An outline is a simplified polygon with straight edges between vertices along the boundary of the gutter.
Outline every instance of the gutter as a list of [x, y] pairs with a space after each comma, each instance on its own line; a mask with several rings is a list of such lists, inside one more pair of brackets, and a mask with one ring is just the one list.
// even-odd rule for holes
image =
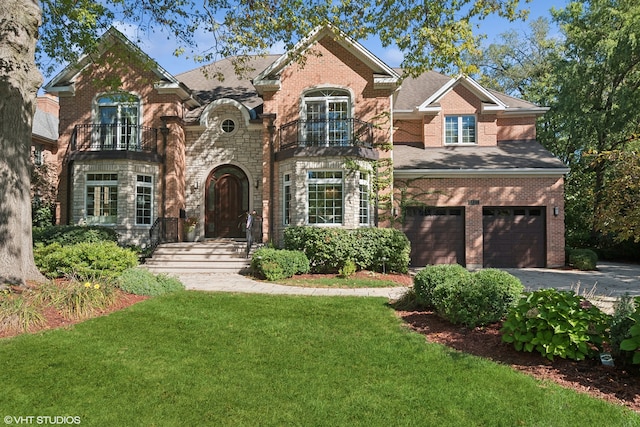
[[570, 173], [570, 168], [521, 168], [469, 169], [395, 169], [393, 173], [394, 177], [401, 178], [418, 178], [422, 177], [429, 178], [445, 178], [492, 177], [494, 176], [499, 177], [509, 176], [516, 177], [555, 177]]

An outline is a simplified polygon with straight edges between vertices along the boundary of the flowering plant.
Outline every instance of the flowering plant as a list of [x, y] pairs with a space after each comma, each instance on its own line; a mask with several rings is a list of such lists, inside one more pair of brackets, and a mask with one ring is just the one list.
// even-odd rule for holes
[[190, 217], [185, 220], [185, 227], [189, 230], [194, 230], [198, 222], [198, 218], [194, 217]]

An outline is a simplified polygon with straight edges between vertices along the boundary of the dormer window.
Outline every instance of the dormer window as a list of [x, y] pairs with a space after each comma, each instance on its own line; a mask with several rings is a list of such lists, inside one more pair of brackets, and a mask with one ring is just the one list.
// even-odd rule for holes
[[445, 116], [445, 132], [444, 139], [446, 145], [453, 144], [477, 144], [476, 131], [476, 118], [472, 115], [466, 115], [462, 116]]

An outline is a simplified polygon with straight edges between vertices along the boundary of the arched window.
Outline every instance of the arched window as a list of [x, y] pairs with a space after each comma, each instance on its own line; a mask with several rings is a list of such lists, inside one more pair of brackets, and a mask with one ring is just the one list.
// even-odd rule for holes
[[303, 136], [306, 146], [350, 146], [351, 134], [351, 98], [348, 91], [339, 89], [318, 89], [306, 93], [303, 98]]
[[137, 96], [127, 93], [114, 93], [102, 95], [96, 99], [97, 109], [97, 119], [99, 127], [98, 131], [99, 135], [96, 142], [100, 144], [99, 149], [110, 150], [140, 150], [140, 145], [139, 128], [140, 122], [140, 101]]

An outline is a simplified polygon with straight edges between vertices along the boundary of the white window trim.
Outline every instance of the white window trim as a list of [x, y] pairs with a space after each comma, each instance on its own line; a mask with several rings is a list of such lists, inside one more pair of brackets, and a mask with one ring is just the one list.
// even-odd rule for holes
[[[306, 225], [322, 227], [341, 227], [344, 225], [345, 215], [345, 209], [344, 172], [340, 170], [321, 169], [323, 170], [308, 170], [306, 173], [306, 188], [305, 221]], [[310, 191], [309, 186], [311, 183], [318, 184], [340, 184], [341, 188], [341, 200], [342, 218], [340, 223], [309, 223], [309, 206], [310, 196], [309, 198]], [[308, 174], [312, 172], [340, 172], [342, 177], [343, 178], [332, 178], [310, 179]]]
[[[444, 116], [443, 121], [443, 145], [450, 146], [478, 146], [478, 132], [477, 119], [476, 115], [470, 114], [463, 114], [457, 115], [453, 114]], [[475, 142], [471, 143], [461, 142], [463, 138], [463, 117], [473, 117], [474, 121], [474, 126]], [[453, 117], [457, 118], [458, 142], [447, 142], [447, 129], [446, 124], [447, 118], [451, 118]]]
[[[134, 219], [136, 226], [147, 227], [151, 227], [154, 221], [154, 179], [153, 175], [139, 173], [135, 175], [135, 198], [134, 215]], [[150, 224], [139, 223], [138, 220], [137, 209], [138, 211], [138, 188], [140, 187], [150, 188], [151, 192], [150, 193], [151, 198], [150, 203], [151, 207], [150, 216]], [[138, 176], [151, 177], [151, 182], [138, 182]]]
[[[358, 189], [359, 200], [358, 211], [358, 223], [360, 227], [367, 227], [371, 226], [371, 191], [370, 174], [367, 172], [359, 172]], [[360, 186], [366, 186], [367, 190], [367, 198], [366, 202], [367, 216], [367, 222], [361, 222], [362, 193], [360, 190]], [[366, 178], [362, 178], [362, 174], [366, 174]]]
[[283, 175], [283, 183], [282, 190], [283, 188], [282, 197], [282, 215], [283, 213], [282, 224], [286, 226], [291, 225], [291, 218], [287, 221], [286, 196], [286, 190], [288, 187], [290, 199], [289, 204], [289, 213], [291, 213], [291, 206], [293, 199], [292, 188], [291, 173], [287, 173]]
[[[91, 215], [87, 212], [88, 196], [88, 186], [97, 187], [103, 187], [107, 186], [112, 187], [115, 182], [116, 191], [117, 191], [116, 201], [118, 205], [120, 205], [119, 201], [120, 193], [120, 176], [118, 173], [110, 172], [90, 171], [85, 173], [84, 197], [85, 196], [83, 205], [84, 215], [84, 219], [87, 224], [94, 225], [115, 226], [118, 222], [118, 213], [120, 206], [116, 206], [116, 214], [113, 222], [104, 222], [89, 220], [89, 217], [95, 218], [97, 216]], [[103, 174], [116, 175], [116, 181], [109, 180], [93, 181], [88, 181], [88, 176], [92, 174]]]

